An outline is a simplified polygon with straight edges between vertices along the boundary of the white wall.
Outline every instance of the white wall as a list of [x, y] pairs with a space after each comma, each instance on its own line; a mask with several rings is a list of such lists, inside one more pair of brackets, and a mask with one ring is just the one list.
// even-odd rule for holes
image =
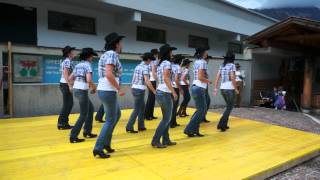
[[227, 4], [217, 0], [148, 0], [139, 0], [135, 1], [125, 0], [102, 0], [102, 1], [118, 6], [127, 7], [138, 10], [154, 14], [160, 14], [164, 16], [203, 25], [246, 35], [251, 35], [266, 28], [276, 22], [274, 21], [247, 11], [243, 9]]
[[[71, 45], [79, 48], [88, 47], [92, 47], [97, 50], [102, 50], [104, 46], [104, 38], [106, 34], [115, 31], [128, 37], [124, 38], [124, 52], [135, 53], [141, 53], [148, 51], [152, 48], [158, 48], [161, 44], [136, 41], [136, 25], [132, 22], [122, 23], [124, 24], [115, 23], [115, 14], [106, 11], [85, 8], [48, 1], [6, 0], [0, 0], [2, 2], [37, 8], [37, 18], [38, 22], [37, 26], [38, 36], [38, 45], [48, 47], [63, 47], [66, 45]], [[209, 31], [199, 27], [199, 25], [195, 25], [194, 28], [189, 28], [156, 22], [156, 18], [152, 21], [144, 20], [142, 16], [142, 23], [139, 24], [166, 30], [167, 34], [167, 42], [177, 47], [178, 49], [177, 53], [194, 54], [194, 49], [188, 47], [188, 36], [189, 34], [208, 37], [211, 49], [209, 54], [215, 56], [222, 56], [226, 51], [228, 42], [235, 39], [235, 34], [226, 32], [222, 34], [219, 33], [215, 30]], [[66, 32], [61, 31], [49, 30], [47, 26], [47, 14], [48, 10], [62, 11], [68, 13], [96, 18], [96, 25], [97, 35], [90, 35]], [[250, 22], [247, 27], [245, 23], [243, 25], [246, 29], [250, 29]], [[220, 16], [222, 18], [228, 15], [224, 14]], [[240, 22], [234, 22], [230, 24], [236, 24]]]
[[[14, 110], [15, 116], [29, 116], [40, 115], [55, 114], [59, 113], [61, 102], [61, 94], [58, 87], [58, 84], [26, 83], [14, 83], [14, 104]], [[246, 71], [246, 77], [245, 79], [246, 83], [242, 96], [242, 104], [248, 106], [250, 103], [251, 77], [252, 61], [248, 60], [240, 60], [236, 62], [241, 64], [241, 69]], [[13, 53], [19, 53], [26, 54], [24, 53], [39, 54], [56, 55], [60, 55], [61, 49], [52, 48], [48, 48], [25, 46], [13, 46]], [[133, 101], [131, 93], [131, 85], [123, 85], [122, 87], [126, 94], [125, 96], [120, 98], [120, 104], [122, 108], [132, 108], [133, 104]], [[214, 58], [209, 61], [208, 69], [209, 69], [208, 73], [210, 80], [214, 80], [219, 67], [223, 62], [222, 58]], [[225, 102], [220, 94], [217, 96], [213, 96], [213, 85], [210, 85], [209, 89], [211, 98], [211, 107], [224, 106]], [[101, 102], [98, 99], [96, 95], [90, 95], [91, 101], [92, 99], [96, 111]], [[137, 59], [138, 55], [126, 54], [120, 54], [120, 58], [131, 59]], [[2, 61], [2, 53], [7, 51], [5, 45], [0, 45], [0, 64]], [[78, 112], [79, 110], [78, 102], [75, 98], [73, 112]], [[194, 107], [194, 103], [192, 99], [189, 106]], [[193, 74], [191, 71], [191, 79], [193, 79]], [[33, 92], [36, 96], [30, 96]], [[1, 101], [0, 106], [1, 107], [3, 101]], [[0, 118], [2, 114], [0, 110]], [[0, 93], [2, 90], [0, 88]], [[0, 99], [1, 100], [1, 94]]]

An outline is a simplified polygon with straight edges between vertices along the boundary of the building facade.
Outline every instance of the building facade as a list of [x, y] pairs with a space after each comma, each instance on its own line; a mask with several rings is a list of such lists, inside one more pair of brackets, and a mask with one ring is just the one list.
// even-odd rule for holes
[[[250, 104], [251, 74], [251, 61], [242, 59], [242, 40], [251, 35], [275, 23], [274, 19], [256, 13], [221, 0], [204, 0], [200, 1], [190, 0], [138, 0], [134, 1], [122, 0], [87, 1], [80, 0], [0, 0], [1, 16], [0, 20], [2, 27], [0, 40], [1, 46], [0, 64], [7, 67], [8, 56], [7, 41], [11, 41], [13, 45], [12, 53], [13, 77], [13, 111], [15, 116], [25, 116], [45, 114], [54, 114], [58, 113], [61, 101], [56, 78], [59, 74], [57, 70], [62, 48], [67, 44], [78, 48], [91, 47], [98, 51], [103, 52], [105, 35], [114, 31], [126, 36], [123, 42], [124, 48], [121, 57], [126, 70], [125, 76], [123, 81], [127, 94], [121, 105], [126, 108], [131, 107], [130, 78], [134, 65], [140, 61], [139, 55], [153, 48], [159, 48], [163, 43], [168, 43], [178, 48], [176, 52], [192, 56], [194, 52], [194, 47], [201, 45], [210, 45], [209, 55], [216, 57], [210, 61], [209, 65], [212, 69], [209, 77], [214, 78], [217, 69], [222, 60], [221, 56], [229, 49], [236, 51], [238, 60], [247, 73], [247, 84], [244, 94], [244, 104]], [[37, 77], [22, 79], [18, 73], [21, 69], [21, 61], [31, 59], [38, 62], [37, 73]], [[224, 104], [221, 97], [212, 97], [212, 106]], [[1, 92], [0, 114], [4, 114], [4, 96]], [[94, 97], [95, 106], [99, 106], [99, 101]], [[74, 113], [78, 111], [77, 103], [75, 103]], [[33, 92], [38, 92], [35, 97]]]
[[319, 113], [320, 105], [320, 88], [319, 84], [320, 80], [320, 57], [319, 53], [320, 45], [320, 22], [312, 20], [296, 17], [291, 17], [273, 25], [266, 29], [255, 34], [247, 39], [247, 42], [254, 46], [250, 48], [247, 48], [249, 59], [253, 60], [252, 69], [252, 79], [253, 99], [256, 99], [259, 91], [267, 91], [272, 92], [273, 87], [279, 88], [280, 86], [286, 93], [287, 109], [295, 110], [309, 113], [310, 112]]

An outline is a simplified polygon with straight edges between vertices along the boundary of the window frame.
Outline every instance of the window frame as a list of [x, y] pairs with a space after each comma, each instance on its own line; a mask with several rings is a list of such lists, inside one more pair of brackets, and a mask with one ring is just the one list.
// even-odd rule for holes
[[[65, 32], [69, 32], [76, 33], [92, 35], [97, 35], [96, 20], [96, 18], [92, 17], [78, 15], [62, 12], [52, 10], [48, 10], [47, 23], [48, 30], [53, 30]], [[80, 21], [83, 20], [91, 21], [93, 24], [91, 28], [92, 28], [92, 31], [80, 30], [75, 30], [58, 27], [53, 27], [52, 23], [50, 26], [50, 13], [60, 14], [60, 16], [66, 16], [74, 18], [79, 18]]]
[[[209, 39], [208, 37], [204, 37], [190, 34], [188, 36], [188, 47], [191, 48], [205, 47], [209, 47]], [[206, 41], [206, 44], [205, 42], [203, 46], [202, 42], [201, 45], [197, 44], [195, 45], [191, 43], [191, 38], [197, 39], [201, 39]]]
[[[230, 41], [232, 42], [228, 42], [228, 47], [227, 47], [229, 52], [230, 51], [231, 51], [238, 54], [242, 54], [243, 52], [243, 44], [240, 42], [236, 42]], [[230, 49], [230, 46], [233, 46], [233, 49]], [[237, 50], [233, 50], [236, 48], [239, 48]]]
[[[167, 41], [167, 34], [166, 30], [163, 29], [153, 28], [145, 26], [136, 26], [136, 41], [148, 42], [153, 43], [165, 44]], [[141, 38], [139, 35], [139, 28], [141, 28], [143, 32], [143, 29], [148, 29], [150, 31], [158, 31], [162, 33], [163, 33], [163, 38], [165, 39], [158, 41], [149, 40], [142, 36]]]

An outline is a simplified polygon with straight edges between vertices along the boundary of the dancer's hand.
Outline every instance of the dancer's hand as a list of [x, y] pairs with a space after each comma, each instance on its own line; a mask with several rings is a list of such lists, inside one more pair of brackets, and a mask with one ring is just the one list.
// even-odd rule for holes
[[72, 93], [73, 87], [72, 85], [67, 86], [69, 87], [69, 92]]
[[124, 96], [125, 94], [126, 93], [121, 90], [118, 91], [119, 96]]
[[178, 96], [174, 91], [173, 96], [173, 100], [176, 101], [177, 101], [178, 97]]
[[96, 89], [91, 89], [90, 93], [93, 94], [97, 93], [96, 92]]
[[181, 88], [179, 91], [181, 95], [184, 95], [184, 92]]
[[235, 91], [236, 94], [240, 94], [239, 90], [236, 88]]
[[92, 84], [90, 93], [93, 94], [97, 93], [96, 92], [97, 86], [94, 84]]
[[217, 96], [218, 90], [216, 87], [213, 92], [213, 95], [216, 96]]

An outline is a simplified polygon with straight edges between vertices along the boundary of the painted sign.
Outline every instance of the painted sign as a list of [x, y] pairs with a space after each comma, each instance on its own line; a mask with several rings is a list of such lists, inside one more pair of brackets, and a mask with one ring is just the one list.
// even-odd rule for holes
[[[62, 60], [62, 56], [48, 55], [44, 55], [43, 58], [43, 83], [53, 83], [51, 84], [59, 83], [61, 76], [60, 68], [60, 64]], [[133, 72], [136, 65], [140, 63], [140, 60], [132, 60], [122, 59], [119, 61], [121, 61], [123, 68], [123, 72], [121, 78], [121, 83], [124, 84], [131, 84]], [[95, 58], [92, 63], [93, 73], [93, 80], [96, 84], [98, 81], [98, 58]], [[77, 60], [72, 61], [75, 65], [80, 62]]]
[[14, 72], [13, 81], [19, 83], [26, 83], [24, 82], [37, 83], [42, 82], [42, 77], [43, 79], [42, 72], [42, 56], [38, 55], [30, 55], [18, 54], [14, 54], [13, 57], [13, 68]]

